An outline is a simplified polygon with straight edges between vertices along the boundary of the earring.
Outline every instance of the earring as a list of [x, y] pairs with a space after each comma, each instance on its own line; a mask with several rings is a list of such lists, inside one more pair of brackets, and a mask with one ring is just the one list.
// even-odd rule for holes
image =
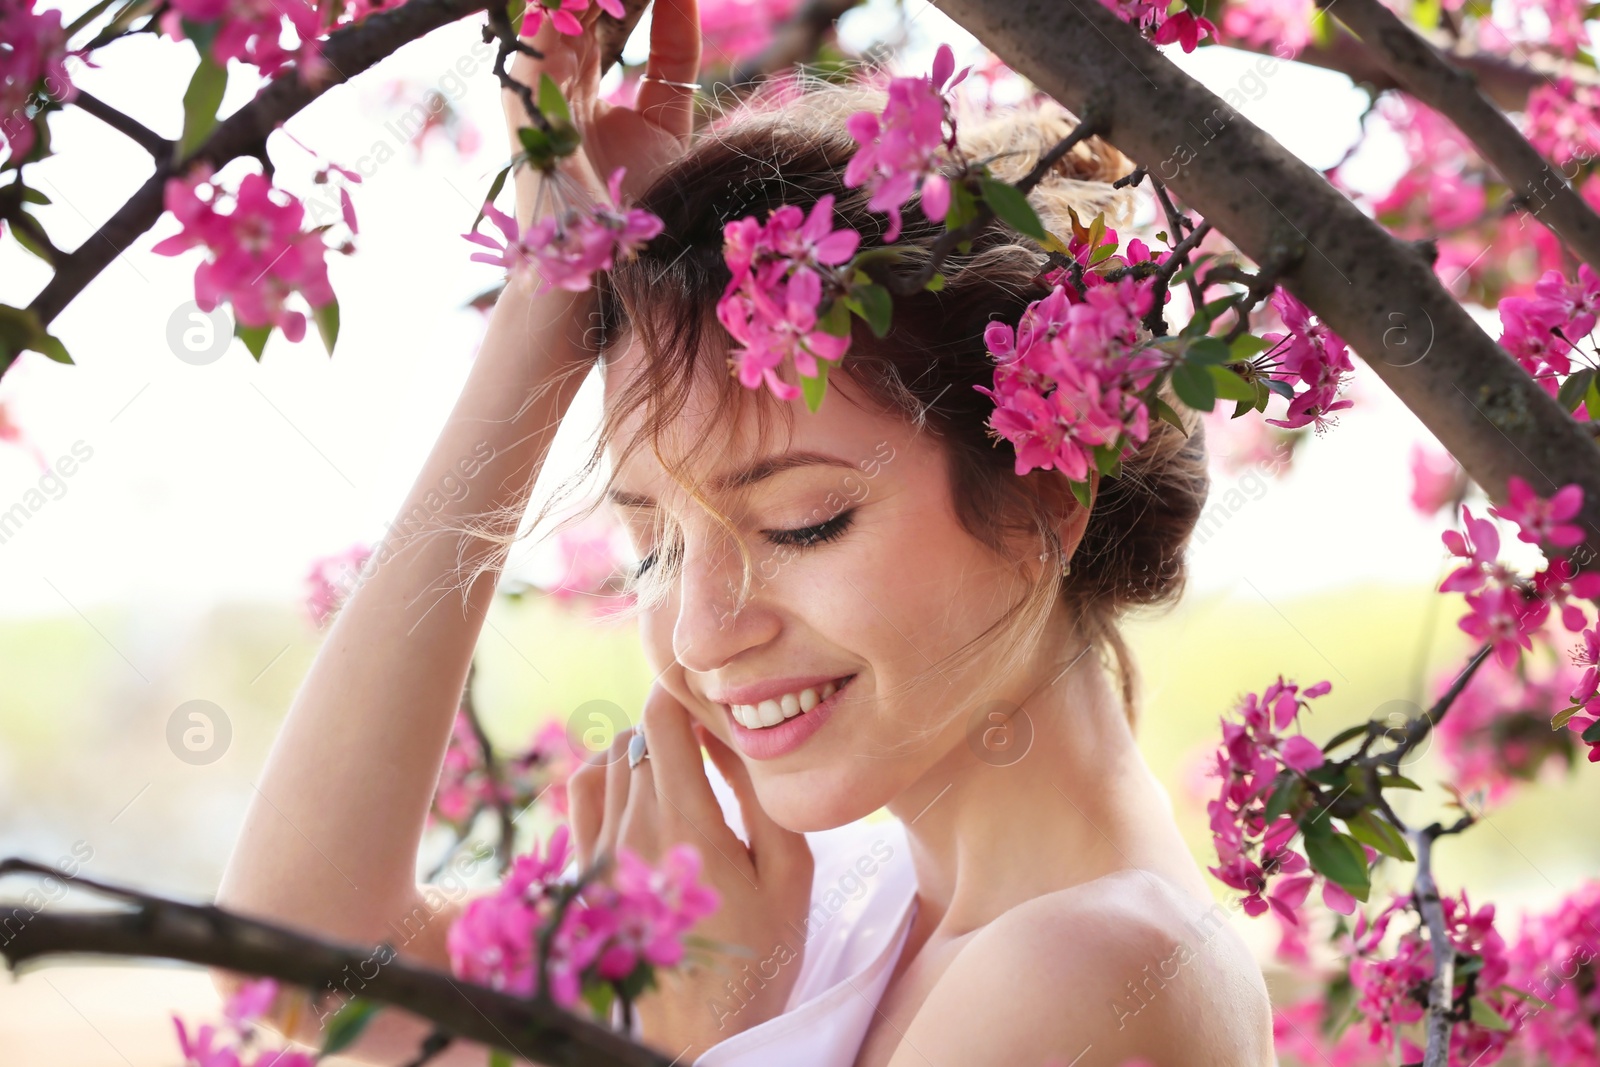
[[1071, 572], [1071, 559], [1069, 556], [1063, 563], [1061, 572], [1063, 577], [1069, 576]]

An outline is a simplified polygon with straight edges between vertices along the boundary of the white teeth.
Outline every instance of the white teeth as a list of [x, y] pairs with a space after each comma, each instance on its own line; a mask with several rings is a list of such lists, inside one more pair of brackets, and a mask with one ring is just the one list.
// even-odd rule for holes
[[773, 726], [787, 719], [811, 710], [834, 694], [840, 688], [837, 682], [829, 681], [819, 688], [815, 687], [805, 689], [797, 693], [785, 694], [779, 698], [765, 700], [756, 705], [735, 704], [730, 706], [731, 713], [736, 722], [748, 729], [756, 729]]

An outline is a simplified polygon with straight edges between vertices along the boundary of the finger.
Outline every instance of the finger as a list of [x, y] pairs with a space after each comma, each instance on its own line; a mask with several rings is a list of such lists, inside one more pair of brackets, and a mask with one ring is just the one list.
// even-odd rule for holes
[[[656, 0], [650, 32], [650, 51], [645, 73], [666, 81], [694, 83], [700, 70], [702, 39], [697, 0]], [[693, 128], [693, 90], [663, 84], [655, 80], [641, 80], [634, 109], [654, 124], [687, 142]]]
[[690, 712], [659, 682], [651, 690], [646, 700], [641, 717], [652, 762], [659, 773], [655, 777], [656, 788], [672, 813], [707, 833], [727, 826], [721, 807], [706, 775], [700, 745], [694, 733]]
[[629, 787], [617, 837], [617, 845], [650, 862], [655, 863], [659, 857], [657, 824], [658, 820], [657, 797], [652, 766], [653, 758], [643, 760], [632, 769], [621, 772], [629, 775]]
[[572, 826], [575, 846], [580, 868], [585, 870], [592, 864], [596, 851], [596, 845], [603, 822], [606, 775], [605, 765], [600, 763], [584, 763], [570, 777], [567, 784], [569, 817]]
[[792, 831], [775, 822], [761, 805], [747, 767], [735, 752], [709, 730], [704, 730], [701, 735], [711, 759], [733, 790], [740, 807], [741, 815], [750, 843], [750, 851], [759, 877], [787, 877], [812, 863], [812, 853], [804, 834]]
[[627, 749], [633, 730], [629, 729], [617, 734], [607, 755], [603, 821], [597, 843], [596, 853], [614, 854], [615, 849], [628, 796], [630, 784], [630, 773], [627, 763]]

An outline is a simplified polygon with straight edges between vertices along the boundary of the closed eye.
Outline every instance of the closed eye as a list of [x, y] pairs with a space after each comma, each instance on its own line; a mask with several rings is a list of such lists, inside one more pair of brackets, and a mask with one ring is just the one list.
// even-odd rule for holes
[[[768, 530], [762, 532], [770, 543], [782, 547], [809, 548], [833, 541], [842, 536], [853, 524], [856, 508], [850, 508], [826, 522], [801, 528]], [[654, 550], [638, 563], [630, 578], [635, 581], [641, 579], [656, 563], [660, 550]]]

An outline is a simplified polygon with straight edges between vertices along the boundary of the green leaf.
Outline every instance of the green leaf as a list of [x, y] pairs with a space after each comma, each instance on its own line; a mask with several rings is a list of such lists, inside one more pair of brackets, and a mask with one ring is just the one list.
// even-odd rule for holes
[[1265, 822], [1269, 825], [1278, 818], [1298, 806], [1298, 802], [1305, 794], [1305, 785], [1298, 777], [1289, 772], [1285, 772], [1274, 785], [1273, 791], [1268, 798], [1263, 815]]
[[1386, 818], [1372, 810], [1367, 810], [1354, 817], [1345, 820], [1347, 829], [1356, 840], [1372, 846], [1385, 854], [1407, 862], [1414, 862], [1415, 858], [1400, 832]]
[[1189, 362], [1210, 365], [1218, 365], [1232, 361], [1231, 349], [1218, 337], [1204, 336], [1190, 342], [1184, 349], [1184, 359]]
[[236, 321], [235, 328], [235, 336], [242, 340], [255, 359], [259, 362], [266, 343], [272, 332], [272, 327], [248, 327]]
[[1048, 236], [1034, 209], [1023, 193], [1009, 183], [985, 176], [979, 179], [984, 200], [996, 216], [1016, 230], [1040, 241], [1048, 240]]
[[1591, 420], [1600, 420], [1600, 377], [1592, 379], [1584, 396], [1584, 404], [1588, 415]]
[[537, 106], [554, 125], [569, 125], [573, 122], [570, 109], [556, 82], [546, 73], [541, 73], [537, 96]]
[[40, 239], [44, 234], [43, 229], [32, 215], [20, 209], [12, 218], [13, 225], [10, 231], [22, 247], [49, 265], [55, 265], [48, 247]]
[[1361, 723], [1339, 732], [1322, 747], [1323, 753], [1330, 753], [1336, 748], [1358, 737], [1365, 735], [1368, 731], [1368, 724]]
[[1571, 413], [1581, 404], [1596, 376], [1596, 370], [1592, 368], [1582, 368], [1568, 376], [1562, 383], [1558, 392], [1558, 399], [1565, 410]]
[[50, 205], [52, 202], [48, 196], [41, 191], [27, 186], [21, 186], [21, 197], [22, 201], [42, 205]]
[[[494, 201], [500, 193], [512, 169], [514, 164], [510, 164], [501, 169], [492, 181], [484, 202], [486, 206]], [[485, 209], [481, 207], [468, 231], [475, 230], [485, 215]]]
[[1478, 997], [1473, 997], [1470, 1003], [1470, 1020], [1475, 1024], [1490, 1030], [1505, 1031], [1511, 1029], [1511, 1024], [1485, 1001]]
[[818, 370], [818, 374], [813, 377], [801, 376], [800, 380], [802, 393], [809, 411], [816, 413], [824, 397], [826, 390], [829, 362], [820, 358], [816, 360]]
[[945, 276], [941, 273], [936, 272], [924, 287], [926, 291], [933, 292], [937, 292], [941, 291], [945, 288], [946, 280]]
[[1263, 339], [1251, 334], [1242, 334], [1230, 343], [1230, 352], [1234, 360], [1246, 360], [1268, 348], [1270, 344]]
[[1412, 790], [1421, 791], [1422, 787], [1414, 781], [1398, 774], [1379, 774], [1378, 779], [1380, 789], [1389, 788], [1403, 788]]
[[1213, 380], [1217, 397], [1223, 399], [1232, 399], [1247, 405], [1246, 410], [1252, 409], [1257, 398], [1256, 388], [1253, 383], [1247, 382], [1225, 366], [1213, 364], [1206, 368]]
[[1184, 425], [1180, 416], [1164, 399], [1158, 396], [1151, 396], [1150, 403], [1158, 419], [1168, 423], [1187, 434], [1188, 430]]
[[340, 327], [340, 310], [337, 298], [319, 307], [313, 308], [313, 316], [329, 357], [333, 354]]
[[1068, 484], [1074, 496], [1080, 504], [1087, 508], [1091, 506], [1090, 486], [1088, 481], [1073, 481], [1069, 480]]
[[[513, 1067], [513, 1057], [502, 1049], [492, 1049], [489, 1054], [488, 1067]], [[602, 986], [598, 988], [604, 989], [607, 995], [607, 1009], [609, 1009], [610, 992], [609, 987]], [[602, 1012], [596, 1012], [598, 1018], [607, 1018], [606, 1014]], [[585, 1000], [589, 999], [591, 990], [585, 992]]]
[[1429, 31], [1437, 29], [1441, 16], [1441, 7], [1440, 0], [1415, 0], [1412, 6], [1412, 20], [1419, 29]]
[[1098, 264], [1113, 255], [1116, 251], [1116, 245], [1108, 243], [1096, 247], [1090, 255], [1089, 264], [1091, 266]]
[[204, 53], [193, 74], [183, 97], [184, 123], [178, 147], [178, 158], [187, 160], [202, 143], [217, 123], [217, 113], [225, 92], [227, 81], [227, 69]]
[[328, 1023], [328, 1034], [321, 1051], [322, 1056], [332, 1055], [352, 1045], [382, 1006], [377, 1002], [356, 997], [339, 1010]]
[[945, 221], [946, 229], [952, 231], [960, 228], [972, 220], [977, 215], [977, 200], [963, 182], [952, 182], [951, 187], [951, 203]]
[[1343, 887], [1359, 900], [1367, 901], [1370, 889], [1370, 882], [1365, 853], [1360, 844], [1352, 837], [1339, 833], [1330, 826], [1327, 820], [1307, 817], [1300, 822], [1307, 856], [1314, 870]]
[[[615, 989], [610, 983], [600, 982], [588, 985], [582, 992], [582, 997], [597, 1019], [604, 1020], [609, 1018], [612, 1004], [615, 999]], [[512, 1059], [508, 1054], [500, 1053], [505, 1056], [504, 1067], [511, 1067]], [[492, 1058], [489, 1067], [499, 1067]]]
[[531, 165], [541, 170], [549, 170], [558, 154], [551, 137], [536, 126], [523, 126], [518, 129], [517, 135]]
[[891, 326], [893, 310], [892, 296], [887, 289], [874, 283], [852, 285], [850, 291], [855, 300], [852, 310], [856, 310], [868, 324], [875, 336], [881, 338], [886, 336]]
[[1581, 736], [1583, 741], [1591, 744], [1600, 743], [1600, 718], [1583, 731]]
[[818, 317], [817, 325], [820, 330], [833, 336], [842, 337], [849, 336], [851, 327], [850, 318], [850, 309], [845, 300], [835, 299], [824, 313]]
[[40, 324], [36, 314], [28, 309], [0, 305], [0, 348], [5, 355], [0, 360], [1, 368], [22, 351], [37, 351], [55, 361], [67, 364], [74, 363], [63, 344]]
[[1216, 399], [1215, 384], [1205, 366], [1185, 362], [1176, 364], [1172, 369], [1171, 380], [1174, 391], [1185, 404], [1198, 411], [1212, 411]]
[[1575, 704], [1556, 713], [1551, 722], [1553, 732], [1559, 730], [1566, 726], [1571, 719], [1581, 708], [1582, 704]]

